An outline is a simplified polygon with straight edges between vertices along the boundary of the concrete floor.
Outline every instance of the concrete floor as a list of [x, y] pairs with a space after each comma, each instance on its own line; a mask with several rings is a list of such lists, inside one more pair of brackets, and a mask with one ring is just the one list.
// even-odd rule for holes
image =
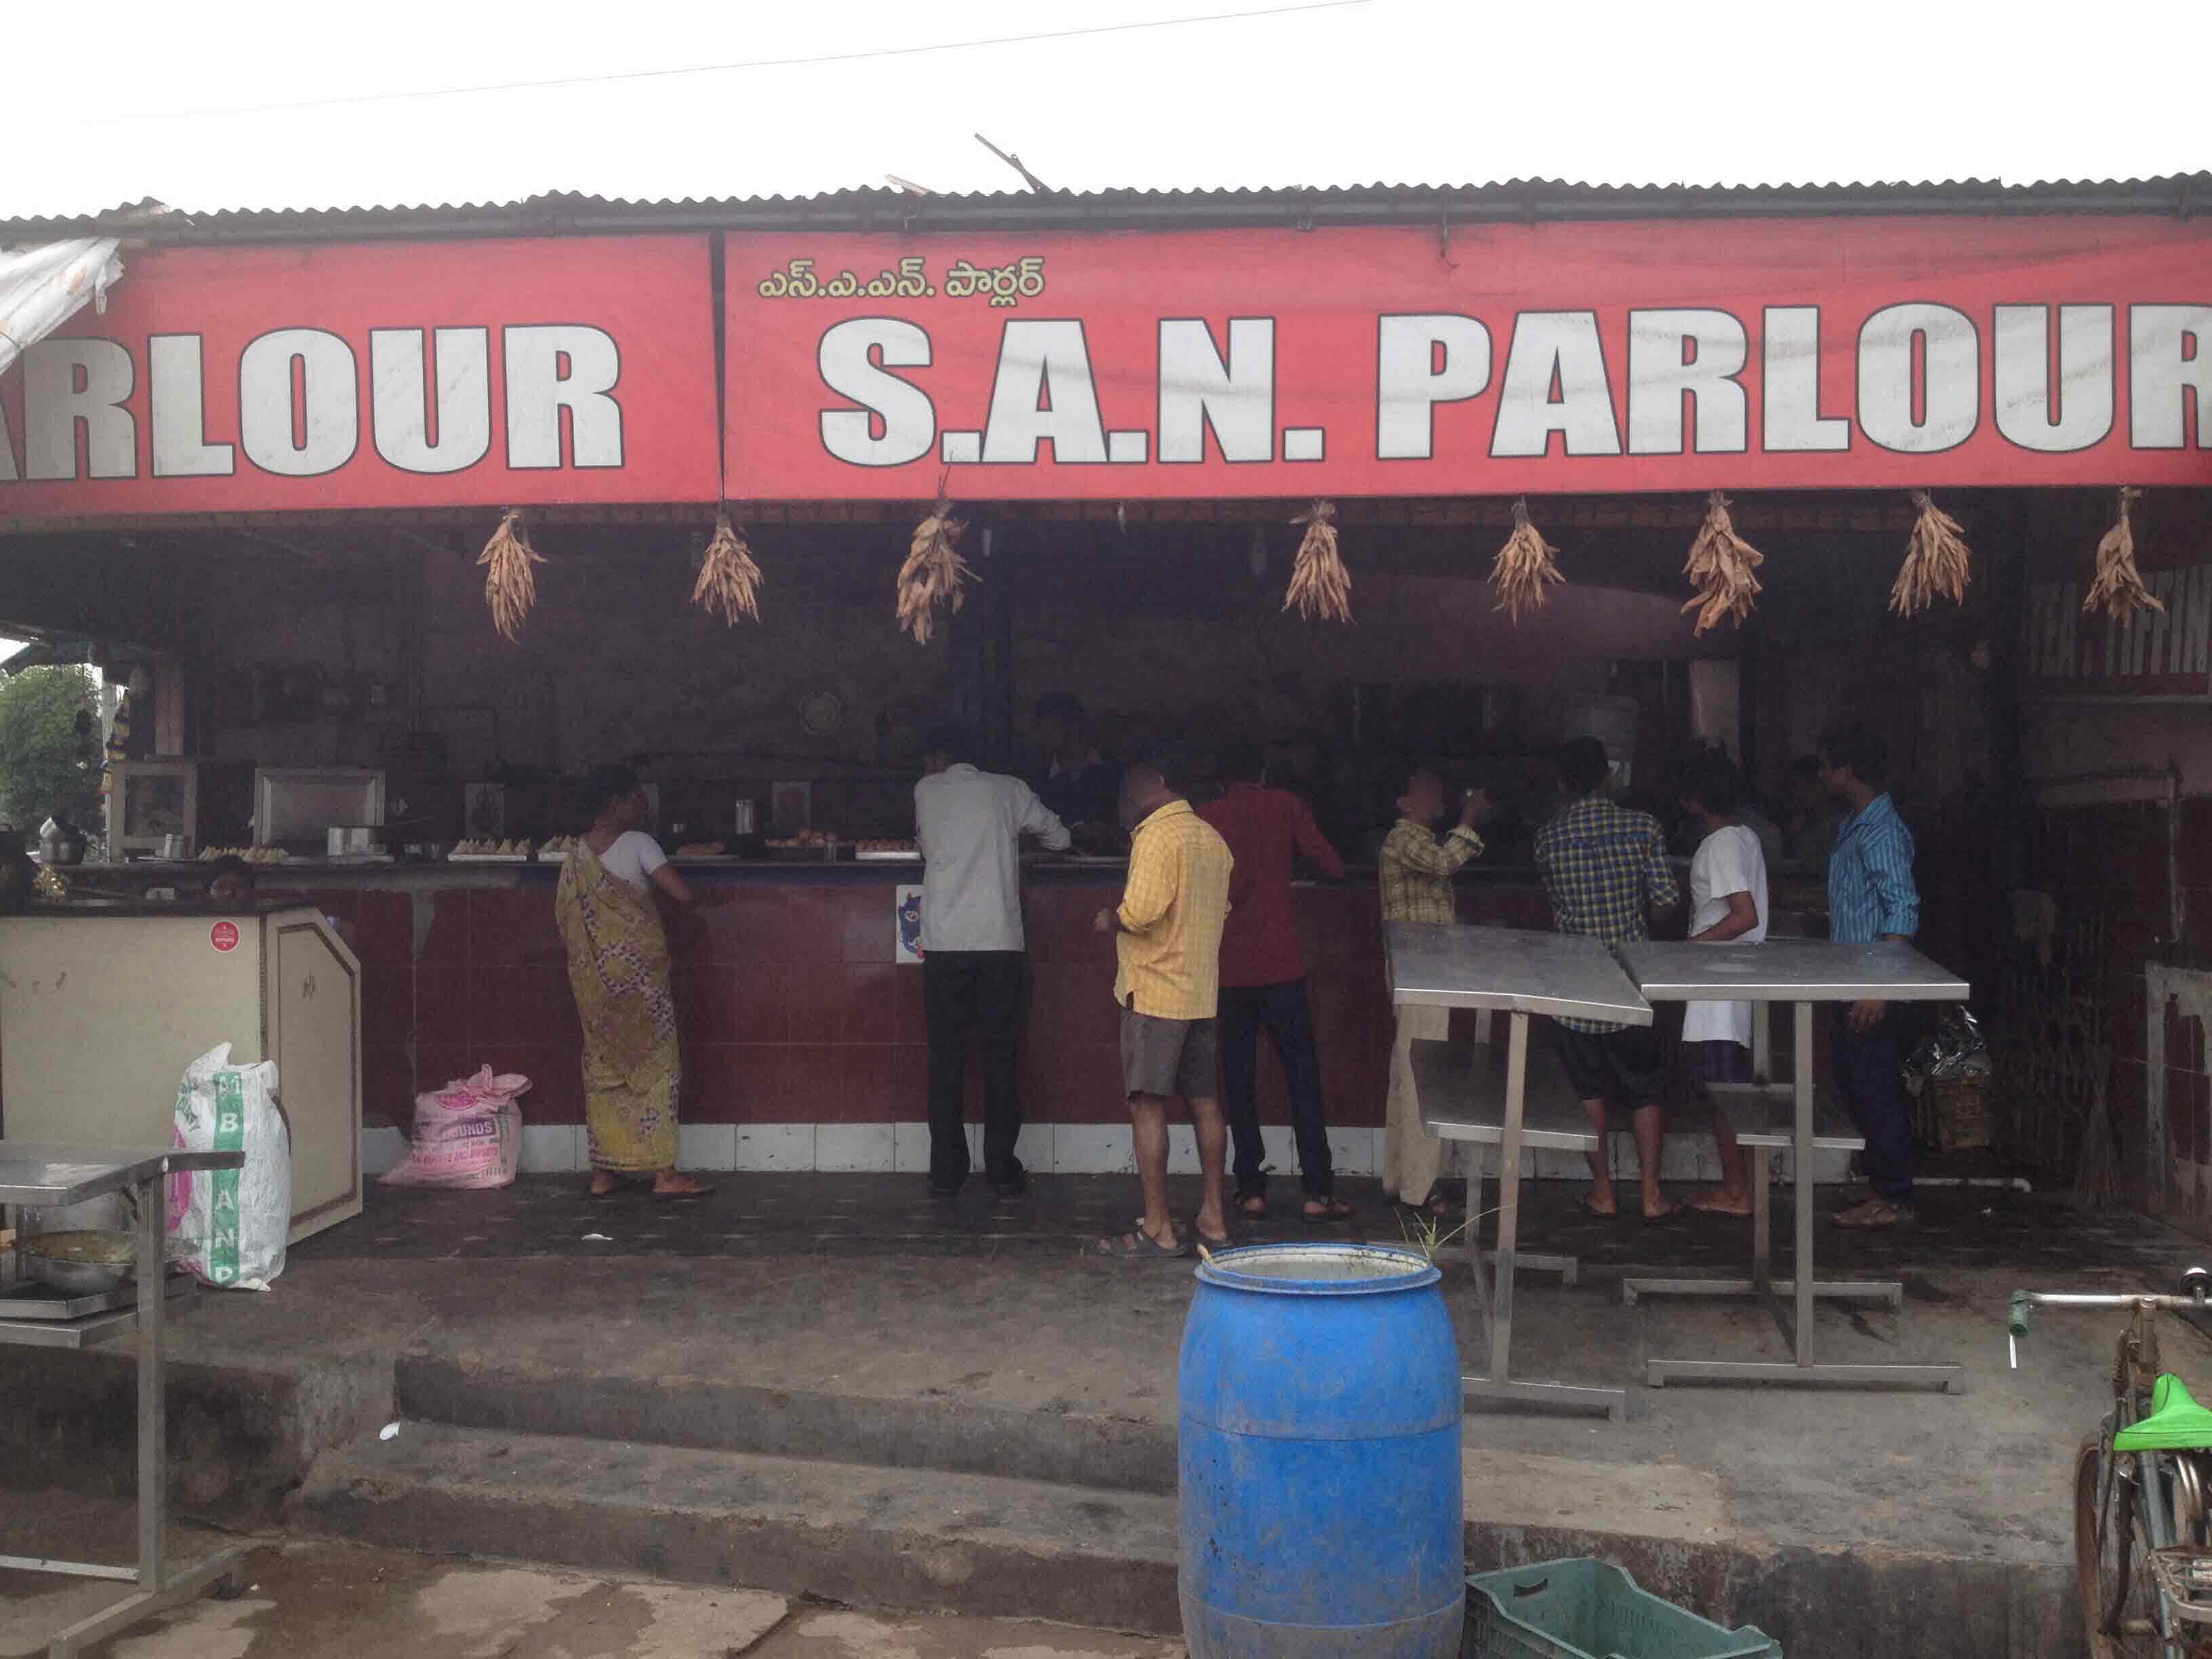
[[[256, 1407], [242, 1377], [281, 1385], [297, 1432], [333, 1446], [363, 1430], [362, 1410], [392, 1411], [394, 1364], [409, 1356], [495, 1397], [518, 1378], [577, 1418], [537, 1431], [587, 1435], [598, 1402], [628, 1390], [681, 1430], [686, 1412], [762, 1413], [789, 1401], [846, 1402], [850, 1418], [974, 1436], [984, 1453], [1079, 1443], [1172, 1460], [1177, 1351], [1192, 1288], [1188, 1263], [1128, 1265], [1083, 1259], [1081, 1242], [1134, 1212], [1133, 1181], [1044, 1179], [1027, 1203], [997, 1206], [976, 1192], [951, 1212], [928, 1204], [914, 1177], [732, 1176], [708, 1204], [585, 1203], [574, 1181], [526, 1182], [507, 1194], [375, 1194], [367, 1216], [304, 1247], [271, 1293], [214, 1297], [174, 1328], [180, 1387], [206, 1385], [205, 1403], [173, 1411], [181, 1509], [205, 1514], [234, 1474]], [[1540, 1182], [1524, 1202], [1523, 1244], [1583, 1256], [1584, 1283], [1570, 1290], [1532, 1274], [1521, 1287], [1516, 1373], [1626, 1385], [1629, 1421], [1477, 1404], [1466, 1419], [1468, 1525], [1512, 1560], [1516, 1537], [1635, 1538], [1686, 1554], [1713, 1545], [1773, 1560], [1808, 1550], [1844, 1564], [1928, 1558], [2063, 1580], [2070, 1549], [2069, 1461], [2104, 1408], [2114, 1316], [2047, 1316], [2010, 1370], [2001, 1318], [2011, 1288], [2163, 1288], [2200, 1247], [2138, 1216], [2078, 1216], [2040, 1198], [1977, 1191], [1929, 1194], [1918, 1228], [1863, 1240], [1820, 1228], [1820, 1274], [1901, 1278], [1905, 1311], [1822, 1305], [1814, 1335], [1824, 1358], [1955, 1360], [1968, 1368], [1964, 1395], [1640, 1385], [1650, 1354], [1787, 1354], [1778, 1325], [1764, 1308], [1705, 1299], [1620, 1305], [1618, 1280], [1627, 1264], [1709, 1270], [1741, 1265], [1748, 1224], [1699, 1216], [1666, 1227], [1589, 1221], [1569, 1188]], [[127, 1388], [127, 1351], [38, 1359], [53, 1372], [27, 1425], [0, 1425], [13, 1480], [127, 1492], [127, 1435], [96, 1445], [62, 1431], [70, 1398]], [[1346, 1183], [1363, 1213], [1348, 1234], [1398, 1242], [1396, 1225], [1368, 1183]], [[1485, 1361], [1462, 1264], [1448, 1281], [1469, 1369]], [[2212, 1343], [2176, 1329], [2167, 1362], [2187, 1376], [2212, 1374]], [[862, 1629], [808, 1618], [770, 1640], [842, 1641]], [[887, 1656], [939, 1650], [878, 1621], [866, 1627]], [[1158, 1645], [1065, 1649], [1008, 1638], [1011, 1652], [1152, 1653]], [[1777, 1214], [1778, 1272], [1787, 1270], [1788, 1203]], [[232, 1603], [202, 1616], [253, 1636]], [[834, 1449], [759, 1447], [782, 1455], [838, 1456]], [[272, 1468], [270, 1498], [305, 1471]], [[633, 1643], [651, 1626], [624, 1600]], [[1293, 1237], [1295, 1221], [1246, 1236]]]
[[[246, 1560], [235, 1600], [203, 1599], [88, 1651], [86, 1659], [303, 1659], [303, 1656], [345, 1655], [347, 1659], [1176, 1659], [1182, 1644], [1045, 1624], [877, 1613], [796, 1604], [760, 1591], [702, 1589], [316, 1543], [261, 1547]], [[112, 1591], [0, 1574], [0, 1659], [33, 1659], [52, 1632], [100, 1604]]]
[[[992, 1207], [985, 1195], [948, 1218], [918, 1198], [914, 1177], [738, 1177], [710, 1206], [686, 1212], [646, 1200], [586, 1206], [567, 1182], [526, 1183], [515, 1194], [380, 1194], [362, 1222], [311, 1243], [267, 1298], [226, 1298], [178, 1327], [187, 1352], [275, 1363], [354, 1347], [430, 1352], [488, 1370], [778, 1389], [1173, 1426], [1177, 1351], [1191, 1288], [1188, 1264], [1126, 1265], [1082, 1260], [1080, 1241], [1133, 1208], [1133, 1181], [1043, 1180], [1029, 1205]], [[1470, 1490], [1470, 1507], [1502, 1521], [1623, 1522], [1673, 1537], [1692, 1516], [1719, 1534], [1781, 1547], [1863, 1547], [2051, 1563], [2069, 1548], [2069, 1476], [2074, 1447], [2102, 1413], [2114, 1317], [2049, 1316], [2009, 1370], [2002, 1316], [2012, 1288], [2165, 1286], [2202, 1247], [2139, 1216], [2075, 1214], [2046, 1200], [1975, 1191], [1926, 1194], [1918, 1228], [1863, 1238], [1820, 1228], [1820, 1272], [1901, 1277], [1908, 1290], [1905, 1312], [1822, 1304], [1814, 1335], [1824, 1358], [1959, 1361], [1968, 1368], [1966, 1395], [1640, 1385], [1650, 1354], [1788, 1356], [1776, 1318], [1757, 1304], [1698, 1298], [1620, 1306], [1617, 1279], [1627, 1262], [1723, 1270], [1748, 1256], [1747, 1224], [1701, 1215], [1664, 1227], [1589, 1221], [1567, 1188], [1539, 1182], [1524, 1206], [1523, 1245], [1581, 1255], [1585, 1282], [1572, 1290], [1532, 1274], [1521, 1288], [1515, 1368], [1519, 1375], [1618, 1382], [1631, 1389], [1629, 1422], [1476, 1403], [1466, 1420], [1470, 1450], [1539, 1459], [1524, 1480], [1504, 1455]], [[1469, 1370], [1486, 1363], [1463, 1266], [1449, 1280]], [[1351, 1234], [1398, 1242], [1388, 1209], [1354, 1185], [1364, 1214]], [[2212, 1346], [2183, 1332], [2169, 1346], [2175, 1369], [2212, 1371]], [[698, 1254], [699, 1241], [726, 1230], [744, 1235], [741, 1253]], [[1787, 1269], [1790, 1207], [1777, 1205], [1778, 1273]], [[1261, 1239], [1295, 1235], [1296, 1223], [1243, 1232]]]

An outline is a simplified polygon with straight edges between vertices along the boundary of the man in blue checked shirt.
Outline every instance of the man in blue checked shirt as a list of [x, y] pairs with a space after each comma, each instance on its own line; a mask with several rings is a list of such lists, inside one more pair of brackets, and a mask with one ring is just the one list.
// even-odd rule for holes
[[[1652, 816], [1620, 806], [1608, 798], [1609, 763], [1601, 741], [1583, 736], [1565, 744], [1556, 763], [1570, 802], [1537, 836], [1534, 848], [1559, 933], [1595, 938], [1609, 947], [1650, 939], [1649, 918], [1679, 903], [1680, 886], [1666, 859], [1662, 829]], [[1554, 1017], [1552, 1036], [1598, 1139], [1589, 1157], [1594, 1188], [1581, 1203], [1590, 1214], [1610, 1217], [1619, 1209], [1606, 1141], [1608, 1104], [1629, 1109], [1638, 1149], [1644, 1216], [1651, 1222], [1670, 1219], [1680, 1211], [1660, 1185], [1659, 1169], [1663, 1127], [1659, 1096], [1661, 1061], [1656, 1031], [1651, 1027], [1624, 1027], [1607, 1021]]]
[[[1913, 873], [1915, 843], [1889, 795], [1887, 745], [1880, 732], [1863, 724], [1845, 722], [1825, 732], [1819, 744], [1820, 783], [1848, 810], [1828, 861], [1832, 939], [1838, 942], [1911, 941], [1919, 925], [1919, 900]], [[1912, 1219], [1911, 1142], [1903, 1077], [1904, 1042], [1895, 1009], [1881, 1000], [1867, 1000], [1843, 1011], [1833, 1034], [1833, 1062], [1838, 1085], [1866, 1144], [1862, 1163], [1874, 1195], [1837, 1216], [1838, 1224], [1857, 1228], [1887, 1227]]]

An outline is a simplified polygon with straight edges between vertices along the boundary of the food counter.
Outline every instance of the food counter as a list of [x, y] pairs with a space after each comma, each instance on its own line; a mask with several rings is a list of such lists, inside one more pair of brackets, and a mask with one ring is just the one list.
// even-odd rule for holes
[[[897, 960], [896, 890], [920, 883], [920, 862], [719, 862], [679, 864], [702, 902], [669, 923], [684, 1063], [684, 1158], [697, 1167], [896, 1169], [927, 1155], [926, 1039], [921, 970]], [[256, 871], [260, 898], [295, 900], [334, 921], [361, 963], [361, 1073], [372, 1174], [396, 1152], [415, 1094], [488, 1064], [533, 1079], [523, 1105], [526, 1169], [582, 1168], [580, 1040], [554, 912], [555, 863], [329, 866], [298, 859]], [[1030, 1001], [1020, 1065], [1030, 1129], [1022, 1156], [1040, 1170], [1126, 1168], [1129, 1124], [1120, 1093], [1112, 939], [1092, 931], [1092, 917], [1120, 891], [1123, 861], [1043, 858], [1030, 865], [1026, 883]], [[1383, 988], [1379, 903], [1372, 872], [1300, 888], [1330, 1117], [1347, 1173], [1376, 1167], [1392, 1021]], [[1544, 927], [1548, 913], [1533, 871], [1474, 870], [1460, 881], [1465, 914], [1507, 925]], [[196, 892], [204, 870], [192, 864], [79, 867], [70, 877], [86, 886], [153, 885]], [[1285, 1121], [1273, 1059], [1261, 1066], [1263, 1119]], [[1285, 1128], [1279, 1166], [1292, 1159]]]
[[[921, 1170], [927, 1146], [926, 1036], [921, 970], [898, 960], [897, 890], [920, 884], [919, 861], [677, 861], [702, 902], [669, 923], [684, 1065], [684, 1158], [696, 1168]], [[373, 1171], [396, 1152], [415, 1094], [488, 1064], [533, 1079], [524, 1105], [526, 1169], [582, 1168], [580, 1041], [553, 908], [558, 866], [550, 862], [328, 866], [301, 859], [257, 871], [261, 896], [290, 898], [334, 921], [361, 963], [361, 1073]], [[1120, 891], [1122, 860], [1043, 857], [1026, 868], [1029, 1001], [1020, 1065], [1029, 1128], [1022, 1156], [1039, 1170], [1126, 1168], [1129, 1124], [1120, 1092], [1112, 939], [1092, 931], [1092, 917]], [[1333, 1134], [1347, 1174], [1377, 1169], [1393, 1018], [1385, 992], [1380, 906], [1371, 869], [1343, 880], [1302, 883], [1297, 892]], [[1549, 909], [1534, 870], [1475, 864], [1457, 882], [1462, 919], [1507, 927], [1548, 928]], [[74, 872], [85, 884], [147, 884], [197, 890], [197, 866], [134, 864]], [[1261, 1061], [1263, 1121], [1285, 1122], [1279, 1078], [1272, 1056]], [[1278, 1168], [1293, 1163], [1287, 1130], [1272, 1128]]]

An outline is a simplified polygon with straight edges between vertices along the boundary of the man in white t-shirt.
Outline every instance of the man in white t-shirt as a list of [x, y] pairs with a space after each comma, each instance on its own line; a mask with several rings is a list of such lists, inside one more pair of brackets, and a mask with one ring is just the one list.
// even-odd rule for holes
[[1033, 835], [1048, 851], [1068, 848], [1070, 832], [1021, 779], [978, 769], [969, 732], [957, 725], [933, 729], [927, 738], [927, 774], [915, 789], [917, 839], [925, 863], [921, 915], [928, 1048], [931, 1144], [930, 1191], [942, 1199], [956, 1196], [970, 1170], [963, 1120], [964, 1079], [970, 1040], [980, 1047], [984, 1090], [984, 1151], [987, 1177], [1000, 1198], [1017, 1198], [1027, 1186], [1015, 1146], [1023, 1118], [1017, 1088], [1017, 1054], [1024, 959], [1018, 859], [1020, 837]]
[[[1723, 753], [1703, 756], [1687, 768], [1680, 791], [1683, 809], [1699, 839], [1689, 874], [1690, 936], [1692, 942], [1761, 942], [1766, 936], [1770, 913], [1765, 856], [1757, 834], [1735, 818], [1742, 792], [1739, 773]], [[1692, 1079], [1710, 1099], [1709, 1085], [1751, 1081], [1752, 1009], [1748, 1001], [1694, 1001], [1686, 1004], [1682, 1042]], [[1723, 1182], [1718, 1191], [1692, 1201], [1695, 1208], [1733, 1215], [1752, 1213], [1747, 1164], [1725, 1109], [1716, 1101], [1712, 1114]]]

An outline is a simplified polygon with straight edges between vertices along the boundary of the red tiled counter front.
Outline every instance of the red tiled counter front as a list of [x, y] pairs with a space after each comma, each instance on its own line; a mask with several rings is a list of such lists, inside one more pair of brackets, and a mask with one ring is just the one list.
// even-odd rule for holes
[[[684, 1056], [687, 1151], [704, 1162], [789, 1167], [881, 1167], [884, 1133], [847, 1133], [863, 1126], [896, 1127], [904, 1152], [927, 1118], [922, 969], [896, 961], [895, 889], [918, 878], [914, 866], [823, 870], [744, 866], [687, 872], [702, 902], [669, 922]], [[565, 1168], [583, 1113], [577, 1021], [547, 871], [472, 871], [465, 884], [425, 869], [336, 878], [299, 872], [308, 899], [346, 924], [363, 964], [364, 1099], [370, 1123], [404, 1127], [415, 1093], [487, 1064], [533, 1079], [525, 1103], [533, 1166]], [[1026, 1120], [1038, 1125], [1127, 1127], [1119, 1079], [1112, 939], [1093, 931], [1092, 917], [1119, 895], [1118, 869], [1061, 866], [1034, 872], [1025, 897], [1030, 976], [1020, 1073]], [[1368, 1164], [1382, 1113], [1392, 1021], [1384, 987], [1378, 902], [1371, 878], [1299, 890], [1330, 1122], [1346, 1133], [1349, 1170]], [[1548, 925], [1542, 894], [1531, 882], [1498, 872], [1461, 886], [1464, 919], [1522, 927]], [[1263, 1121], [1286, 1124], [1279, 1070], [1263, 1042], [1261, 1078]], [[789, 1127], [818, 1129], [811, 1160]], [[979, 1117], [978, 1081], [971, 1066], [969, 1118]]]

